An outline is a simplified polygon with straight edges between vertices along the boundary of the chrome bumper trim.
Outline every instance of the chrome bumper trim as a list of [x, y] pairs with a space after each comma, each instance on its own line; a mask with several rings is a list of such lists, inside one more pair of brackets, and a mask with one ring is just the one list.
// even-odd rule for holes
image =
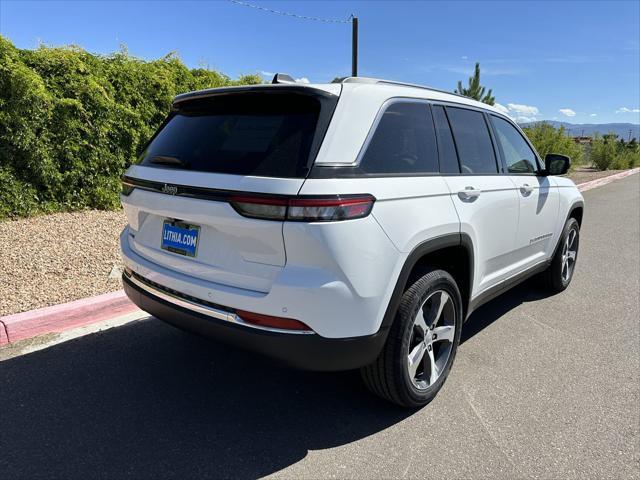
[[219, 309], [180, 297], [180, 296], [161, 289], [146, 282], [138, 274], [131, 274], [125, 271], [126, 278], [140, 288], [163, 300], [178, 306], [213, 318], [256, 330], [285, 334], [302, 335], [313, 335], [316, 333], [311, 330], [290, 330], [259, 326], [244, 321], [241, 317], [234, 313]]

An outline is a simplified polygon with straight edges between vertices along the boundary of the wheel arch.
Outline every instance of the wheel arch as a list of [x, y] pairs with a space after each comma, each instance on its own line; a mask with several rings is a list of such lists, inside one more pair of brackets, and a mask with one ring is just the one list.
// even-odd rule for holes
[[564, 223], [570, 218], [575, 218], [581, 228], [584, 210], [584, 201], [577, 201], [570, 207], [568, 216]]
[[[581, 228], [584, 210], [584, 201], [578, 200], [572, 203], [564, 222], [560, 225], [561, 232], [562, 232], [567, 222], [570, 218], [575, 218]], [[563, 235], [559, 235], [557, 242], [555, 246], [552, 254], [550, 258], [554, 258], [559, 247], [562, 236]]]
[[465, 233], [453, 233], [436, 237], [425, 241], [417, 245], [408, 256], [402, 268], [393, 291], [383, 319], [381, 328], [388, 329], [394, 321], [396, 312], [402, 296], [408, 287], [423, 274], [427, 268], [440, 268], [449, 272], [454, 278], [461, 292], [463, 307], [463, 319], [466, 319], [473, 285], [474, 257], [472, 239]]

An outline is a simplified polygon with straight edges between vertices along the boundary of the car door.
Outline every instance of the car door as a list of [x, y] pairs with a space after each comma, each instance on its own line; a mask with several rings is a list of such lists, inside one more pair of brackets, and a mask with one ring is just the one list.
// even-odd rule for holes
[[516, 239], [515, 260], [519, 269], [524, 270], [542, 261], [551, 255], [557, 239], [556, 229], [559, 206], [558, 189], [551, 177], [539, 175], [541, 168], [535, 152], [523, 135], [509, 120], [496, 115], [491, 115], [496, 141], [510, 179], [516, 187], [519, 200], [519, 218]]
[[482, 111], [468, 108], [434, 105], [433, 112], [436, 127], [440, 157], [440, 166], [450, 190], [450, 195], [459, 217], [462, 233], [472, 240], [474, 252], [474, 284], [472, 288], [472, 298], [513, 274], [512, 261], [519, 214], [517, 193], [508, 176], [502, 174], [485, 115]]

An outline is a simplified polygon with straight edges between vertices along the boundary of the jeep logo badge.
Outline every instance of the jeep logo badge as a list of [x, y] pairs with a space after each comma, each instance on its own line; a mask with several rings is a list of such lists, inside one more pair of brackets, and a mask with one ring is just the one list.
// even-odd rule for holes
[[178, 193], [178, 189], [176, 186], [172, 185], [164, 184], [162, 188], [162, 192], [166, 194], [175, 195]]

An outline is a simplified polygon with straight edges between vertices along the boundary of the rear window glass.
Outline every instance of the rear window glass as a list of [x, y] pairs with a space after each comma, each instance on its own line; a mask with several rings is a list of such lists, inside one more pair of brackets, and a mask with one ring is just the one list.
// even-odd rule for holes
[[304, 177], [307, 173], [309, 158], [315, 134], [321, 107], [318, 99], [308, 95], [275, 93], [265, 94], [248, 93], [214, 97], [185, 102], [170, 118], [142, 154], [142, 165], [226, 174], [283, 177]]
[[498, 172], [496, 160], [491, 139], [484, 116], [480, 111], [449, 107], [446, 109], [453, 133], [457, 149], [462, 174], [471, 174], [494, 173]]
[[438, 158], [434, 128], [430, 110], [428, 105], [424, 103], [398, 102], [389, 106], [385, 111], [380, 120], [359, 166], [364, 173], [427, 173], [438, 172]]

